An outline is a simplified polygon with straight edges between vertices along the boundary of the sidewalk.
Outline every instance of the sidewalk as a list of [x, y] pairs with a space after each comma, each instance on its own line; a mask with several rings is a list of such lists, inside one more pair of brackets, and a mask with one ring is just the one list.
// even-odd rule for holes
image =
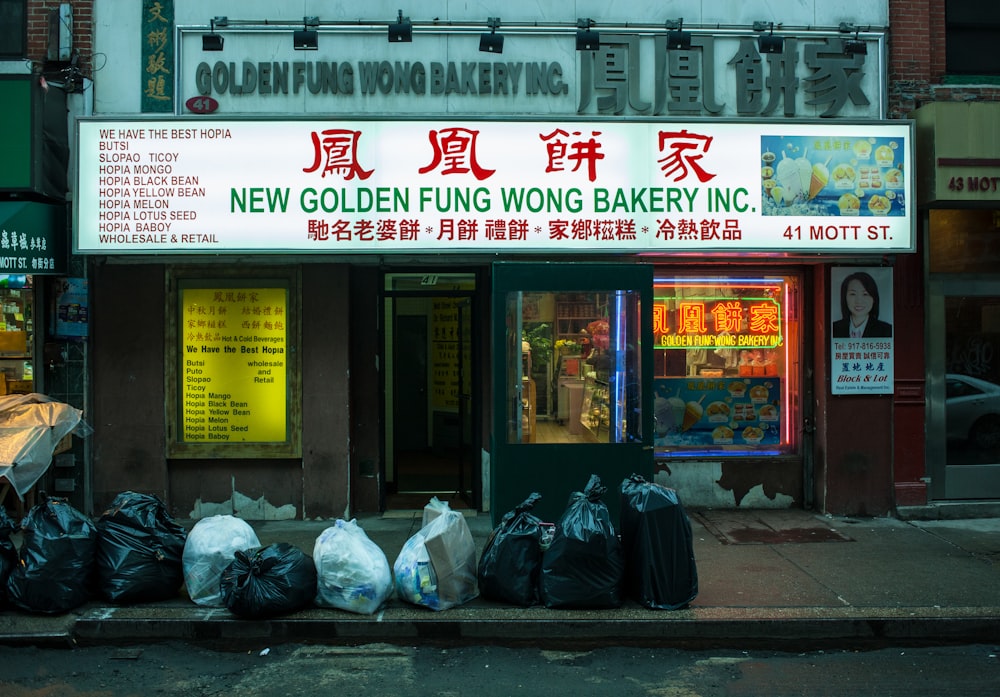
[[[1000, 642], [1000, 517], [991, 518], [918, 520], [841, 518], [794, 510], [690, 511], [699, 579], [699, 595], [687, 610], [654, 612], [628, 600], [621, 608], [606, 610], [551, 610], [543, 607], [519, 608], [479, 599], [438, 613], [394, 599], [373, 617], [318, 607], [267, 621], [242, 620], [222, 608], [199, 607], [183, 597], [163, 603], [117, 607], [97, 600], [63, 616], [34, 615], [12, 610], [0, 611], [0, 643], [68, 646], [101, 643], [138, 643], [166, 640], [205, 642], [230, 647], [262, 648], [287, 641], [340, 644], [393, 643], [492, 643], [578, 646], [620, 644], [789, 648]], [[391, 567], [404, 543], [420, 526], [420, 510], [359, 518], [358, 523], [382, 549]], [[288, 542], [311, 554], [316, 537], [334, 521], [252, 522], [261, 543]], [[480, 553], [492, 527], [488, 514], [466, 516]]]

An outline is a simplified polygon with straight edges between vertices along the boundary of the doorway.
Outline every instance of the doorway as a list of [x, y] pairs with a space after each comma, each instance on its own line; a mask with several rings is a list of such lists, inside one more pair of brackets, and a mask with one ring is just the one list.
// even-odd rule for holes
[[1000, 499], [1000, 281], [969, 277], [931, 278], [929, 324], [929, 405], [928, 472], [931, 476], [930, 497], [937, 500], [971, 500]]
[[[653, 476], [653, 418], [650, 367], [652, 363], [652, 266], [642, 264], [497, 262], [493, 265], [492, 316], [493, 433], [489, 506], [495, 518], [511, 510], [535, 491], [542, 496], [532, 511], [544, 520], [558, 520], [571, 493], [583, 490], [591, 475], [597, 475], [611, 492], [633, 472], [651, 481]], [[608, 495], [605, 500], [613, 520], [618, 520], [619, 496]], [[539, 410], [541, 393], [554, 402]], [[535, 368], [541, 363], [552, 367], [541, 372]]]
[[385, 509], [421, 509], [433, 496], [448, 502], [453, 509], [478, 508], [480, 486], [476, 456], [481, 440], [477, 407], [478, 381], [475, 356], [479, 354], [475, 339], [477, 322], [475, 273], [387, 273], [384, 278], [385, 432]]

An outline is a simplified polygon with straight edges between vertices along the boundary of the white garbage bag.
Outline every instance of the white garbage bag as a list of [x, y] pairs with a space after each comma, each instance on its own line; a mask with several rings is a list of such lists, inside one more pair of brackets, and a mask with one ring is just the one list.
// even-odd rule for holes
[[185, 582], [189, 596], [196, 604], [207, 606], [223, 606], [221, 587], [221, 575], [228, 565], [234, 561], [236, 551], [243, 551], [261, 546], [258, 537], [248, 522], [231, 515], [217, 515], [199, 520], [188, 534], [182, 556], [182, 563]]
[[316, 606], [336, 608], [361, 614], [373, 614], [391, 597], [393, 590], [392, 574], [386, 555], [378, 545], [371, 540], [355, 520], [346, 521], [338, 519], [332, 527], [327, 528], [317, 537], [312, 557], [317, 571], [317, 593], [315, 601]]

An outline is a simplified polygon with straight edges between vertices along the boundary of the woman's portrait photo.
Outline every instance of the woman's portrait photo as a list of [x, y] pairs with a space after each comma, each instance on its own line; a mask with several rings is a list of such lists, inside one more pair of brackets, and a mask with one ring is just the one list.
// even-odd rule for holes
[[[837, 338], [892, 338], [892, 325], [886, 318], [891, 320], [891, 269], [833, 269], [831, 286], [835, 288], [838, 275], [845, 274], [839, 285], [840, 317], [832, 322], [832, 337]], [[882, 287], [888, 289], [887, 295], [888, 299], [884, 306], [880, 298], [879, 284], [873, 274], [879, 274]]]

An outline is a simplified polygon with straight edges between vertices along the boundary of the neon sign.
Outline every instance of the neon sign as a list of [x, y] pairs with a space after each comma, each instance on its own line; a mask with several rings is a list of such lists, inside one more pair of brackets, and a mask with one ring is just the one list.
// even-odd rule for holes
[[[706, 294], [683, 294], [680, 287], [672, 288], [676, 295], [660, 295], [654, 298], [653, 309], [654, 346], [658, 349], [690, 349], [694, 348], [731, 349], [774, 349], [783, 344], [781, 303], [775, 297], [752, 295], [740, 297], [719, 297], [717, 293], [708, 296], [706, 291], [715, 290], [717, 286], [696, 288]], [[692, 287], [688, 286], [683, 289], [689, 291]]]

